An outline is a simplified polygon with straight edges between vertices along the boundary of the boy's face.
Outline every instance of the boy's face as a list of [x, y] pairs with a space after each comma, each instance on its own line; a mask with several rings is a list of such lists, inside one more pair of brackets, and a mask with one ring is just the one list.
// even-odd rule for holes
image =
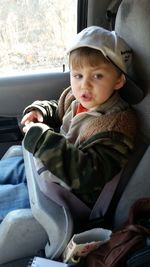
[[90, 109], [95, 108], [103, 103], [108, 100], [115, 90], [119, 90], [123, 85], [125, 82], [125, 78], [123, 74], [120, 75], [117, 71], [113, 64], [108, 62], [108, 63], [103, 60], [99, 60], [97, 65], [95, 66], [90, 65], [87, 60], [84, 59], [81, 65], [77, 67], [70, 65], [70, 72], [72, 92], [75, 97], [79, 103], [81, 103], [84, 108]]

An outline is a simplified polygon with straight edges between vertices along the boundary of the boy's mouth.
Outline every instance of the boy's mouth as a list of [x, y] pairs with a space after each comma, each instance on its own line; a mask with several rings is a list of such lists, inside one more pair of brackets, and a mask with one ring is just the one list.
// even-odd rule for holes
[[92, 97], [93, 96], [89, 93], [84, 93], [81, 95], [81, 99], [84, 101], [91, 101]]

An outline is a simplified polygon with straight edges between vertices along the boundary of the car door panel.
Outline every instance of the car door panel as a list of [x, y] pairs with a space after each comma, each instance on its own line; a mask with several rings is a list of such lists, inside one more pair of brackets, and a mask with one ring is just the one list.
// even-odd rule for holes
[[69, 85], [69, 72], [63, 73], [44, 73], [25, 75], [13, 77], [0, 78], [0, 116], [14, 116], [16, 117], [21, 115], [24, 108], [35, 100], [54, 99], [58, 99], [59, 95], [60, 95], [61, 91]]
[[21, 140], [22, 138], [22, 133], [19, 127], [18, 126], [18, 122], [16, 118], [14, 117], [0, 117], [0, 143], [4, 143], [9, 141], [10, 142], [16, 142]]
[[30, 104], [35, 100], [54, 99], [58, 99], [61, 92], [65, 88], [69, 85], [69, 72], [63, 73], [59, 73], [53, 72], [51, 73], [38, 73], [34, 74], [10, 77], [4, 77], [0, 79], [0, 145], [1, 143], [0, 152], [0, 156], [2, 156], [6, 149], [11, 145], [16, 143], [21, 142], [23, 135], [21, 129], [20, 121], [22, 116], [22, 113], [25, 107]]

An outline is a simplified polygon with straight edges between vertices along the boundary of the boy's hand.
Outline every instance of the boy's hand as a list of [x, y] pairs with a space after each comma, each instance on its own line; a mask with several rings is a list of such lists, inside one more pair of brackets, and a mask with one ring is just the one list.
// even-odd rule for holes
[[22, 118], [21, 123], [21, 124], [25, 126], [24, 128], [23, 126], [23, 132], [27, 132], [29, 128], [30, 128], [33, 123], [38, 122], [43, 122], [43, 118], [42, 114], [38, 111], [36, 110], [34, 110], [28, 113]]

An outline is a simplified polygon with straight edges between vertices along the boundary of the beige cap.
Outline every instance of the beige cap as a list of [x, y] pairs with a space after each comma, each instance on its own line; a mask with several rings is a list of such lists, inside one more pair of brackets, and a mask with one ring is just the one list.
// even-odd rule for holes
[[131, 49], [125, 41], [120, 37], [119, 37], [115, 31], [110, 31], [100, 27], [96, 26], [91, 26], [86, 28], [76, 35], [69, 47], [67, 52], [69, 53], [77, 48], [86, 47], [92, 48], [101, 51], [104, 56], [116, 66], [126, 75], [126, 79], [127, 81], [125, 87], [120, 90], [121, 95], [124, 99], [130, 103], [134, 104], [139, 102], [143, 99], [144, 95], [144, 94], [141, 88], [137, 85], [133, 79], [133, 70], [132, 61], [133, 53]]

